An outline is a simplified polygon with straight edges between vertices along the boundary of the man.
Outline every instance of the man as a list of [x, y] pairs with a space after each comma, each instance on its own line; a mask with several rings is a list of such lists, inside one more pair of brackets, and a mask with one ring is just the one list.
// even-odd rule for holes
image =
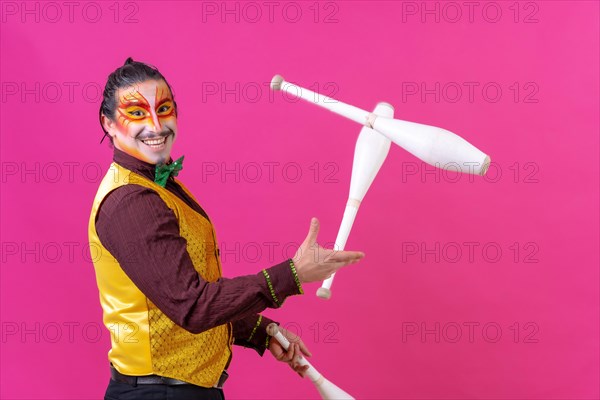
[[129, 58], [124, 65], [109, 75], [99, 116], [104, 132], [114, 147], [113, 161], [97, 192], [89, 219], [89, 237], [105, 324], [111, 332], [111, 348], [109, 355], [111, 378], [105, 395], [106, 399], [150, 399], [155, 398], [192, 399], [222, 399], [226, 370], [231, 360], [232, 344], [253, 348], [262, 356], [266, 348], [279, 360], [287, 363], [301, 376], [307, 369], [298, 365], [298, 357], [311, 354], [300, 339], [282, 329], [293, 344], [286, 352], [275, 340], [270, 341], [265, 329], [271, 320], [258, 314], [266, 308], [279, 308], [288, 296], [302, 294], [302, 283], [324, 280], [342, 266], [359, 261], [365, 255], [360, 252], [337, 252], [317, 246], [318, 221], [313, 217], [308, 236], [293, 257], [256, 274], [228, 279], [222, 277], [218, 245], [214, 229], [208, 216], [185, 186], [175, 178], [182, 166], [183, 156], [175, 161], [170, 156], [172, 146], [178, 136], [177, 107], [170, 86], [157, 69]]

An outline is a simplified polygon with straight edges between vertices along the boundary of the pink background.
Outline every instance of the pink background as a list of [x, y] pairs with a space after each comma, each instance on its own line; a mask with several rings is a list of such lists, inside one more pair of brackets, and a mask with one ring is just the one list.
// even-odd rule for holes
[[[214, 220], [223, 251], [226, 276], [249, 275], [289, 257], [306, 234], [311, 215], [321, 219], [320, 244], [334, 241], [348, 192], [354, 145], [360, 126], [324, 110], [268, 91], [266, 83], [278, 72], [289, 80], [369, 110], [380, 100], [394, 104], [398, 118], [444, 127], [460, 135], [490, 155], [494, 163], [486, 178], [434, 173], [397, 146], [393, 146], [358, 215], [347, 248], [365, 251], [366, 260], [339, 273], [330, 303], [315, 298], [316, 284], [306, 285], [306, 296], [289, 298], [283, 308], [264, 313], [300, 334], [314, 354], [312, 361], [325, 376], [358, 398], [449, 399], [595, 399], [599, 397], [599, 173], [599, 7], [597, 2], [479, 2], [471, 17], [465, 3], [369, 1], [327, 2], [280, 2], [269, 20], [266, 2], [146, 2], [79, 2], [72, 15], [63, 3], [3, 2], [1, 35], [2, 139], [1, 397], [9, 399], [99, 399], [107, 386], [109, 335], [103, 326], [93, 267], [86, 252], [88, 215], [100, 178], [111, 161], [112, 151], [101, 139], [97, 115], [106, 76], [130, 57], [156, 65], [172, 85], [180, 110], [180, 134], [172, 156], [187, 156], [182, 178]], [[225, 396], [232, 399], [318, 398], [314, 388], [268, 354], [261, 360], [254, 351], [237, 347]]]

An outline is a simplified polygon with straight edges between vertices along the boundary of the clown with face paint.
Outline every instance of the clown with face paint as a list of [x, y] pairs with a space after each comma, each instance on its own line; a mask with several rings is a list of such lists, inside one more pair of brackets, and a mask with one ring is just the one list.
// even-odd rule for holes
[[105, 118], [107, 129], [115, 132], [114, 139], [118, 148], [144, 161], [155, 164], [166, 162], [175, 138], [177, 126], [175, 107], [169, 88], [165, 81], [148, 81], [139, 83], [129, 91], [123, 91], [119, 99], [119, 103], [117, 107], [117, 123]]
[[223, 277], [216, 232], [210, 219], [196, 199], [177, 177], [182, 168], [183, 156], [174, 161], [170, 152], [177, 137], [177, 104], [170, 86], [157, 68], [130, 59], [108, 76], [99, 115], [104, 137], [109, 137], [114, 152], [113, 161], [100, 185], [93, 203], [88, 228], [89, 239], [95, 270], [104, 323], [111, 334], [111, 348], [108, 355], [111, 378], [105, 395], [107, 399], [133, 398], [224, 399], [223, 384], [228, 375], [226, 371], [232, 360], [232, 346], [237, 345], [255, 349], [261, 357], [267, 349], [277, 360], [287, 363], [302, 377], [307, 368], [299, 365], [298, 358], [311, 354], [299, 337], [279, 328], [293, 344], [286, 352], [276, 341], [270, 341], [265, 328], [272, 321], [259, 313], [268, 308], [279, 308], [288, 296], [303, 294], [303, 283], [322, 281], [344, 266], [357, 262], [365, 255], [361, 252], [327, 250], [316, 243], [319, 227], [318, 219], [312, 218], [308, 235], [294, 256], [255, 274], [228, 279]]

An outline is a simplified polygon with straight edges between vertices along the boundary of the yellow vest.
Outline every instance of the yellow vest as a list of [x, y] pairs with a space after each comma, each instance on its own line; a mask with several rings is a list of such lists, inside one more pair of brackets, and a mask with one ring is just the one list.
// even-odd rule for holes
[[[233, 341], [231, 324], [227, 323], [198, 334], [193, 334], [177, 325], [158, 309], [136, 286], [125, 273], [118, 262], [100, 242], [95, 226], [98, 209], [103, 200], [112, 190], [127, 184], [141, 185], [157, 192], [165, 203], [175, 214], [179, 222], [180, 234], [187, 242], [187, 250], [199, 275], [207, 282], [214, 282], [222, 275], [220, 260], [217, 254], [217, 240], [211, 222], [195, 211], [179, 198], [164, 188], [140, 175], [113, 162], [101, 183], [93, 203], [88, 229], [91, 255], [94, 264], [105, 326], [111, 331], [111, 349], [108, 354], [109, 360], [119, 372], [129, 375], [148, 375], [155, 374], [182, 380], [199, 386], [212, 387], [218, 380], [230, 357]], [[131, 257], [143, 257], [136, 249], [132, 249]], [[195, 199], [181, 183], [177, 182], [189, 196]]]

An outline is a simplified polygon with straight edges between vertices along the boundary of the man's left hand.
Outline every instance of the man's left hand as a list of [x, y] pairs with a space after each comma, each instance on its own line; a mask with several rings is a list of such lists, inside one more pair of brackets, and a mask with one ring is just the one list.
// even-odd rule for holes
[[312, 355], [299, 336], [286, 330], [279, 326], [279, 330], [283, 336], [287, 338], [290, 343], [287, 352], [275, 338], [270, 338], [269, 350], [274, 357], [279, 361], [288, 363], [288, 365], [302, 377], [304, 377], [306, 372], [309, 367], [308, 365], [304, 366], [300, 365], [298, 361], [302, 357], [306, 356], [310, 357]]

